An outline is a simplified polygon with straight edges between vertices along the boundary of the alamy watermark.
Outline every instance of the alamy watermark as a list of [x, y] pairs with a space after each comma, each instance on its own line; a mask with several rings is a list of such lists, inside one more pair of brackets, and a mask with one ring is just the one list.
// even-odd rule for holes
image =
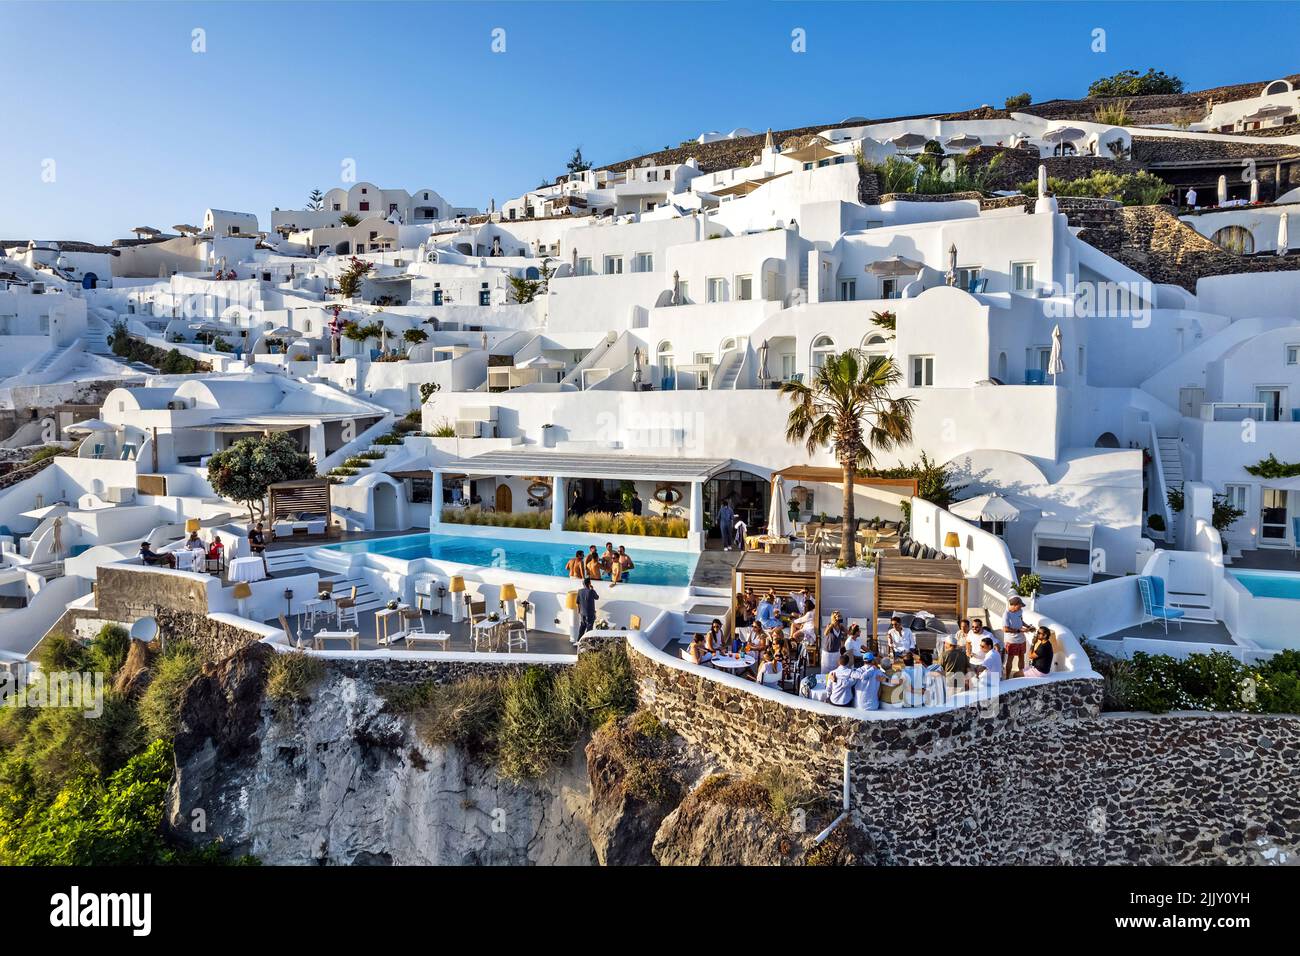
[[86, 718], [98, 718], [104, 713], [104, 674], [100, 672], [34, 672], [22, 678], [10, 671], [0, 671], [0, 706], [67, 709], [80, 711]]

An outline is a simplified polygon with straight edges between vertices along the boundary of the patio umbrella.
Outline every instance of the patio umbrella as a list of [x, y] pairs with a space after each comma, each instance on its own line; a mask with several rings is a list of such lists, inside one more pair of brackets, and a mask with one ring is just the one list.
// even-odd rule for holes
[[967, 150], [975, 147], [981, 145], [981, 141], [980, 137], [969, 134], [963, 133], [950, 137], [944, 144], [951, 149], [960, 150]]
[[1048, 372], [1053, 376], [1053, 385], [1055, 385], [1057, 375], [1065, 371], [1062, 356], [1062, 345], [1061, 330], [1059, 324], [1054, 327], [1052, 334], [1052, 344], [1049, 359]]
[[62, 531], [62, 519], [57, 517], [53, 520], [52, 527], [52, 551], [54, 559], [58, 560], [63, 550]]
[[874, 275], [891, 276], [913, 275], [923, 269], [923, 264], [900, 255], [896, 255], [888, 258], [874, 261], [866, 267], [866, 271]]
[[680, 283], [680, 277], [679, 273], [676, 269], [673, 274], [672, 298], [671, 301], [672, 305], [676, 306], [681, 304]]
[[89, 419], [66, 426], [64, 431], [71, 433], [85, 433], [115, 431], [118, 430], [116, 426], [99, 419]]
[[759, 348], [758, 357], [758, 376], [760, 383], [764, 385], [768, 379], [767, 362], [769, 347], [769, 341], [765, 339]]
[[767, 532], [769, 536], [786, 537], [788, 533], [788, 519], [784, 491], [784, 480], [779, 474], [773, 477], [771, 488], [771, 498], [768, 517]]
[[1224, 205], [1228, 199], [1227, 184], [1226, 175], [1222, 175], [1218, 178], [1217, 189], [1217, 201], [1219, 205]]
[[949, 254], [949, 269], [946, 277], [946, 284], [950, 286], [955, 286], [957, 281], [957, 263], [958, 251], [954, 242], [950, 247]]
[[1275, 104], [1265, 106], [1244, 118], [1248, 121], [1253, 121], [1266, 119], [1288, 115], [1292, 112], [1292, 108], [1285, 105]]
[[1285, 212], [1279, 216], [1277, 241], [1278, 249], [1278, 255], [1286, 255], [1289, 245], [1289, 235], [1288, 224], [1289, 214]]
[[639, 390], [642, 380], [642, 354], [639, 346], [634, 348], [633, 359], [634, 368], [632, 378], [634, 389]]
[[1052, 129], [1043, 134], [1043, 140], [1054, 145], [1076, 141], [1083, 138], [1085, 134], [1083, 130], [1077, 128], [1065, 126]]
[[1252, 179], [1250, 183], [1250, 201], [1252, 204], [1259, 202], [1259, 185], [1257, 179]]
[[1010, 498], [995, 492], [978, 495], [951, 505], [947, 509], [954, 515], [972, 521], [991, 521], [1006, 522], [1018, 520], [1023, 511], [1038, 510], [1030, 504], [1019, 499]]
[[924, 146], [927, 141], [927, 137], [917, 133], [904, 133], [889, 140], [899, 151], [904, 153], [918, 148]]

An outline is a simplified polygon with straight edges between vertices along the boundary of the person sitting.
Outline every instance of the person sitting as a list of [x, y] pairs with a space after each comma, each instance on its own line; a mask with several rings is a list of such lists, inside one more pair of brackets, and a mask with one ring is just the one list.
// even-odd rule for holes
[[173, 568], [176, 566], [176, 559], [174, 555], [170, 553], [166, 554], [154, 552], [147, 541], [141, 543], [139, 552], [139, 556], [143, 564], [150, 566], [163, 565]]
[[756, 622], [751, 629], [749, 639], [746, 645], [746, 651], [755, 655], [756, 658], [760, 657], [768, 646], [768, 636], [760, 622]]
[[854, 624], [849, 627], [847, 637], [844, 644], [845, 653], [852, 655], [855, 667], [861, 666], [865, 647], [865, 643], [859, 625]]
[[850, 665], [852, 659], [846, 654], [840, 654], [838, 658], [838, 666], [827, 675], [828, 701], [835, 706], [850, 707], [854, 705], [854, 691], [859, 683], [854, 670]]
[[927, 682], [927, 675], [925, 667], [918, 656], [914, 653], [909, 652], [903, 656], [901, 672], [904, 684], [903, 702], [905, 707], [924, 707]]
[[757, 675], [757, 682], [762, 685], [769, 686], [778, 686], [783, 672], [783, 664], [780, 658], [775, 654], [773, 649], [769, 647], [763, 652], [762, 659]]
[[807, 588], [804, 588], [796, 592], [791, 592], [791, 596], [798, 614], [803, 615], [815, 608], [815, 602]]
[[992, 637], [987, 634], [981, 639], [981, 658], [973, 664], [973, 672], [977, 683], [988, 685], [996, 682], [1002, 676], [1002, 662], [1001, 657], [995, 648]]
[[1048, 676], [1051, 671], [1054, 651], [1052, 638], [1054, 633], [1047, 627], [1040, 625], [1035, 634], [1031, 651], [1029, 666], [1024, 669], [1023, 676], [1027, 678], [1039, 678]]
[[199, 537], [197, 531], [191, 532], [190, 536], [187, 540], [185, 546], [186, 550], [196, 551], [202, 553], [206, 552], [206, 547]]
[[869, 651], [864, 656], [863, 666], [857, 669], [854, 673], [863, 708], [867, 710], [880, 710], [880, 687], [885, 675], [876, 662], [876, 655]]
[[968, 655], [972, 661], [981, 653], [980, 648], [981, 642], [985, 636], [990, 636], [989, 632], [985, 630], [983, 621], [980, 617], [971, 620], [971, 629], [968, 636]]
[[748, 601], [744, 593], [738, 592], [735, 599], [734, 618], [735, 627], [747, 627], [752, 624], [753, 618]]
[[965, 644], [960, 642], [952, 635], [948, 635], [943, 639], [942, 652], [939, 663], [947, 683], [960, 687], [965, 685], [965, 677], [970, 667], [970, 661]]
[[757, 620], [766, 628], [772, 628], [780, 626], [780, 622], [776, 615], [775, 596], [769, 591], [758, 605], [757, 610]]
[[714, 659], [715, 655], [709, 651], [705, 643], [705, 635], [701, 633], [696, 633], [693, 638], [690, 647], [691, 660], [698, 665], [706, 664]]
[[900, 659], [904, 655], [915, 651], [916, 647], [915, 637], [910, 627], [903, 627], [901, 618], [895, 615], [891, 620], [891, 626], [886, 636], [890, 651], [895, 659]]
[[214, 535], [212, 542], [207, 551], [207, 559], [221, 561], [224, 556], [224, 543], [219, 535]]
[[586, 577], [583, 553], [580, 549], [575, 552], [575, 557], [569, 560], [566, 565], [566, 571], [570, 578], [580, 579]]
[[709, 630], [705, 635], [705, 642], [708, 650], [713, 653], [720, 653], [724, 652], [725, 636], [723, 623], [720, 619], [714, 618], [711, 623]]

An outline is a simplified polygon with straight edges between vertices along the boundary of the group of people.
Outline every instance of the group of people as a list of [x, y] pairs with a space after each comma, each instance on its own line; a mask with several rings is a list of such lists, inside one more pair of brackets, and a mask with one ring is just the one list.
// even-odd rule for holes
[[769, 686], [778, 686], [793, 668], [800, 670], [810, 654], [815, 652], [818, 641], [815, 626], [815, 599], [806, 588], [780, 599], [774, 590], [768, 589], [760, 598], [751, 587], [736, 595], [733, 616], [735, 626], [732, 639], [727, 640], [722, 620], [714, 619], [708, 632], [695, 634], [690, 645], [690, 657], [695, 663], [707, 664], [719, 657], [744, 653], [754, 656], [755, 666], [742, 674]]
[[607, 574], [612, 586], [629, 579], [630, 573], [636, 566], [622, 544], [615, 549], [613, 543], [607, 541], [605, 553], [599, 553], [596, 545], [591, 545], [586, 555], [581, 549], [575, 550], [575, 556], [566, 563], [566, 572], [570, 578], [604, 580]]

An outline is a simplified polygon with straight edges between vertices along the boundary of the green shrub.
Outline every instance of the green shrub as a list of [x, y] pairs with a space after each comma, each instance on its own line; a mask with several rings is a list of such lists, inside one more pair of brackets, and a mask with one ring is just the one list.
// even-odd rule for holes
[[310, 700], [310, 692], [314, 686], [324, 675], [324, 665], [321, 659], [301, 652], [278, 653], [268, 666], [265, 694], [268, 699], [278, 703], [304, 702]]
[[195, 648], [187, 642], [181, 641], [169, 645], [167, 651], [153, 665], [151, 679], [138, 704], [139, 719], [149, 737], [160, 739], [171, 739], [177, 733], [180, 707], [184, 691], [201, 670], [201, 662]]
[[582, 712], [585, 725], [598, 728], [610, 720], [631, 712], [636, 706], [636, 684], [625, 645], [620, 641], [610, 643], [599, 649], [582, 654], [568, 676], [572, 686], [573, 699]]
[[110, 623], [102, 626], [90, 646], [95, 669], [107, 675], [115, 674], [125, 662], [131, 640], [128, 630], [120, 625]]
[[1027, 597], [1041, 590], [1042, 584], [1042, 579], [1038, 574], [1030, 572], [1022, 574], [1013, 589], [1018, 596]]
[[1004, 108], [1009, 111], [1022, 111], [1030, 105], [1032, 101], [1031, 93], [1024, 92], [1006, 98], [1004, 102]]
[[500, 734], [498, 742], [499, 770], [504, 778], [517, 781], [540, 777], [569, 754], [584, 727], [568, 680], [542, 668], [532, 667], [506, 678], [503, 686]]
[[502, 692], [500, 678], [493, 675], [472, 675], [464, 679], [446, 684], [427, 683], [413, 687], [396, 686], [382, 688], [381, 693], [395, 712], [410, 716], [419, 737], [431, 746], [455, 746], [476, 754], [495, 753], [500, 721]]
[[359, 456], [353, 456], [344, 461], [343, 467], [351, 469], [358, 469], [367, 468], [371, 465], [369, 460]]
[[374, 440], [374, 444], [384, 446], [401, 445], [403, 440], [401, 436], [392, 433], [378, 437]]

